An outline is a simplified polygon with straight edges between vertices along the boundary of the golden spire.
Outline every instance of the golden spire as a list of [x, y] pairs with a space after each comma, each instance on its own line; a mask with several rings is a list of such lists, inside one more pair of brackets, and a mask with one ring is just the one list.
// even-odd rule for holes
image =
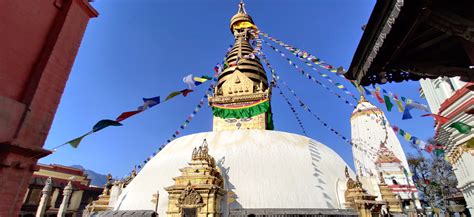
[[244, 0], [240, 0], [239, 6], [238, 13], [242, 13], [247, 14], [244, 6], [245, 5], [243, 1]]
[[254, 47], [249, 43], [249, 39], [253, 39], [254, 35], [252, 31], [256, 29], [254, 23], [250, 15], [248, 15], [245, 9], [243, 1], [241, 1], [237, 12], [231, 19], [230, 26], [231, 30], [235, 37], [235, 43], [227, 55], [225, 62], [227, 66], [219, 76], [217, 84], [217, 95], [221, 95], [226, 94], [221, 90], [224, 82], [228, 80], [235, 71], [239, 71], [249, 78], [253, 84], [246, 94], [254, 93], [255, 90], [264, 91], [268, 88], [268, 81], [263, 67], [259, 59], [254, 55]]
[[235, 24], [241, 23], [243, 22], [247, 22], [253, 25], [254, 23], [250, 15], [248, 15], [245, 9], [245, 5], [242, 0], [241, 0], [239, 4], [239, 7], [237, 13], [231, 18], [230, 27], [231, 32], [234, 34], [234, 30]]
[[358, 103], [367, 102], [368, 102], [363, 93], [362, 95], [361, 93], [359, 101], [358, 102]]
[[[217, 111], [214, 115], [214, 131], [225, 130], [252, 129], [273, 129], [273, 125], [269, 100], [271, 93], [266, 73], [258, 56], [261, 43], [258, 37], [257, 29], [250, 15], [246, 12], [243, 1], [241, 1], [237, 12], [231, 19], [230, 24], [230, 28], [235, 40], [234, 44], [227, 54], [226, 57], [223, 71], [219, 73], [217, 83], [215, 87], [214, 95], [209, 97], [209, 104], [213, 107], [213, 111]], [[249, 118], [247, 114], [243, 114], [239, 112], [224, 113], [218, 111], [223, 111], [238, 108], [246, 108], [250, 105], [254, 106], [261, 105], [257, 103], [265, 103], [264, 109], [259, 114], [253, 114], [251, 119], [246, 119], [244, 122], [242, 117]], [[232, 120], [223, 120], [225, 119], [234, 119]]]

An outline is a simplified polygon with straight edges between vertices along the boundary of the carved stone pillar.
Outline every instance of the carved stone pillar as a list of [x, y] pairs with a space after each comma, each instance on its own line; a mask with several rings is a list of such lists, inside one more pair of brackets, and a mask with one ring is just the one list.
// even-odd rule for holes
[[36, 217], [40, 217], [44, 216], [44, 214], [47, 208], [48, 202], [49, 201], [52, 189], [52, 182], [51, 177], [47, 177], [49, 178], [45, 181], [45, 185], [42, 191], [42, 196], [36, 213]]
[[67, 209], [69, 205], [69, 201], [73, 190], [71, 181], [70, 180], [65, 188], [64, 187], [63, 194], [63, 199], [58, 212], [57, 216], [60, 217], [64, 217], [66, 214]]

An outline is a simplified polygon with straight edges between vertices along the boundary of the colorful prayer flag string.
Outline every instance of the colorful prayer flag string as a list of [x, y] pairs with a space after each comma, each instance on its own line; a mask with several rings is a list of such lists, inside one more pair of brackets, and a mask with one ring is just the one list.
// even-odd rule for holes
[[150, 160], [172, 141], [176, 139], [181, 133], [189, 124], [193, 119], [198, 112], [200, 111], [204, 104], [205, 100], [210, 93], [211, 93], [213, 88], [213, 84], [211, 84], [211, 85], [206, 91], [204, 95], [199, 101], [199, 102], [195, 107], [191, 113], [189, 114], [185, 120], [173, 133], [166, 141], [166, 143], [162, 144], [153, 154], [137, 166], [138, 169], [140, 169]]
[[284, 93], [283, 93], [281, 89], [278, 85], [274, 86], [279, 89], [279, 93], [284, 99], [288, 105], [293, 114], [299, 125], [304, 135], [307, 136], [307, 134], [302, 122], [299, 117], [298, 112], [297, 114], [296, 110]]
[[[346, 93], [352, 96], [354, 95], [347, 90], [348, 89], [338, 85], [339, 83], [332, 81], [327, 74], [321, 73], [318, 69], [314, 67], [312, 63], [330, 71], [336, 73], [336, 75], [344, 79], [344, 80], [348, 80], [343, 75], [346, 71], [342, 67], [338, 67], [337, 69], [333, 66], [328, 64], [316, 57], [306, 52], [285, 43], [280, 40], [274, 38], [263, 32], [259, 31], [258, 34], [263, 36], [268, 39], [283, 47], [289, 51], [311, 68], [316, 71], [330, 82], [336, 85], [340, 89], [341, 89]], [[379, 91], [371, 91], [376, 93], [377, 98], [380, 103], [386, 103], [387, 108], [394, 106], [390, 101], [387, 104], [386, 100], [383, 100], [379, 93], [380, 89], [397, 103], [398, 109], [401, 112], [403, 112], [403, 106], [399, 99], [398, 100], [398, 95], [391, 92], [376, 85], [376, 87]], [[421, 103], [412, 100], [405, 97], [401, 97], [404, 102], [413, 104], [413, 108], [416, 108], [425, 111], [429, 111], [427, 106]], [[360, 88], [354, 81], [349, 80], [359, 91], [362, 95], [364, 89], [366, 94], [371, 94], [365, 87]], [[279, 50], [276, 47], [274, 50], [278, 52], [283, 56], [285, 55]], [[264, 43], [272, 47], [273, 46], [266, 41], [261, 39]]]
[[[343, 97], [342, 96], [331, 89], [326, 85], [319, 81], [313, 76], [306, 72], [300, 67], [295, 64], [295, 63], [285, 56], [281, 56], [283, 57], [287, 60], [289, 65], [293, 66], [297, 70], [304, 76], [310, 80], [321, 86], [331, 93], [335, 95], [336, 95], [336, 97], [342, 100], [347, 104], [353, 107], [354, 108], [356, 108], [356, 106], [348, 100]], [[266, 58], [265, 54], [261, 51], [259, 55], [262, 59]], [[273, 70], [271, 69], [270, 69], [271, 71]]]
[[[306, 63], [307, 66], [314, 70], [322, 77], [337, 88], [341, 90], [357, 101], [358, 100], [356, 96], [345, 87], [344, 85], [337, 82], [331, 79], [328, 74], [327, 74], [320, 72], [320, 70], [316, 68], [309, 62], [295, 54], [299, 59]], [[279, 53], [281, 57], [285, 58], [290, 64], [291, 65], [298, 69], [299, 67], [294, 63], [281, 51], [266, 41], [262, 39], [263, 42], [273, 50], [278, 53]]]
[[[295, 99], [298, 103], [299, 106], [308, 112], [319, 121], [322, 125], [328, 129], [347, 143], [351, 145], [352, 145], [350, 141], [338, 131], [331, 127], [318, 116], [313, 112], [311, 110], [296, 94], [294, 90], [289, 87], [286, 83], [286, 82], [282, 81], [278, 75], [277, 75], [275, 70], [274, 69], [270, 64], [263, 52], [260, 52], [259, 57], [265, 62], [266, 66], [270, 69], [274, 83], [275, 82], [281, 81], [282, 84], [291, 92]], [[282, 90], [279, 87], [280, 91]]]

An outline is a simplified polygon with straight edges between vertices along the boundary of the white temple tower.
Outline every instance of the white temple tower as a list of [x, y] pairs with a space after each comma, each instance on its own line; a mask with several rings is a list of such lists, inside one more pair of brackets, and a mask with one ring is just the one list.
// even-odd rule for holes
[[[417, 198], [416, 189], [412, 180], [406, 157], [399, 141], [392, 129], [383, 111], [378, 108], [369, 102], [362, 96], [356, 108], [353, 112], [351, 118], [351, 133], [353, 145], [352, 149], [356, 172], [364, 186], [370, 193], [380, 197], [380, 193], [378, 188], [379, 174], [382, 173], [385, 181], [394, 193], [398, 194], [407, 204], [413, 197]], [[403, 172], [405, 168], [407, 175]]]

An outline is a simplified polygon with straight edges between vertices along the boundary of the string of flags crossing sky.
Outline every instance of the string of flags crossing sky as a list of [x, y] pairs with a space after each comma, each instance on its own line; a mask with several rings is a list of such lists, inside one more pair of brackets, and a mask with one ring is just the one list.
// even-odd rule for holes
[[[134, 110], [123, 112], [114, 120], [108, 119], [104, 119], [97, 122], [92, 128], [92, 130], [78, 137], [52, 148], [53, 152], [60, 148], [68, 144], [73, 148], [77, 148], [82, 141], [85, 137], [104, 129], [111, 126], [120, 126], [124, 125], [121, 122], [135, 115], [140, 113], [161, 103], [160, 96], [149, 98], [143, 98], [143, 104], [139, 106]], [[189, 93], [193, 92], [193, 89], [202, 84], [214, 78], [206, 75], [199, 77], [195, 77], [191, 74], [182, 79], [190, 87], [179, 91], [174, 91], [168, 94], [164, 102], [169, 100], [179, 95], [183, 95], [185, 98]]]
[[[317, 72], [332, 84], [343, 91], [347, 94], [354, 98], [356, 97], [342, 84], [336, 82], [330, 78], [328, 74], [322, 73], [313, 64], [336, 74], [336, 75], [346, 81], [347, 79], [342, 75], [347, 72], [341, 67], [337, 67], [337, 68], [306, 52], [294, 47], [287, 44], [282, 41], [270, 36], [260, 30], [257, 34], [261, 35], [279, 45], [283, 47], [289, 51], [299, 59], [303, 61], [306, 65]], [[405, 111], [402, 119], [408, 119], [412, 118], [410, 113], [410, 109], [414, 108], [425, 111], [429, 111], [428, 107], [423, 104], [402, 96], [399, 100], [398, 94], [395, 94], [388, 90], [381, 88], [377, 85], [375, 89], [368, 87], [364, 87], [360, 86], [353, 81], [348, 80], [358, 89], [357, 90], [362, 94], [370, 95], [375, 94], [379, 102], [386, 105], [388, 111], [392, 111], [393, 104], [390, 99], [393, 99], [396, 103], [398, 111], [402, 112], [405, 110], [402, 101], [406, 103], [411, 105], [407, 111]], [[279, 52], [281, 56], [286, 57], [282, 52], [266, 41], [262, 39], [264, 43], [271, 47], [274, 51]], [[380, 94], [381, 90], [384, 94], [383, 99]], [[287, 59], [291, 64], [292, 62], [288, 58]]]
[[284, 99], [288, 105], [299, 125], [301, 129], [303, 134], [306, 136], [307, 136], [307, 134], [304, 126], [300, 118], [299, 117], [298, 112], [297, 114], [296, 110], [288, 98], [282, 91], [280, 87], [276, 84], [275, 83], [275, 87], [278, 88], [279, 92], [279, 93]]

